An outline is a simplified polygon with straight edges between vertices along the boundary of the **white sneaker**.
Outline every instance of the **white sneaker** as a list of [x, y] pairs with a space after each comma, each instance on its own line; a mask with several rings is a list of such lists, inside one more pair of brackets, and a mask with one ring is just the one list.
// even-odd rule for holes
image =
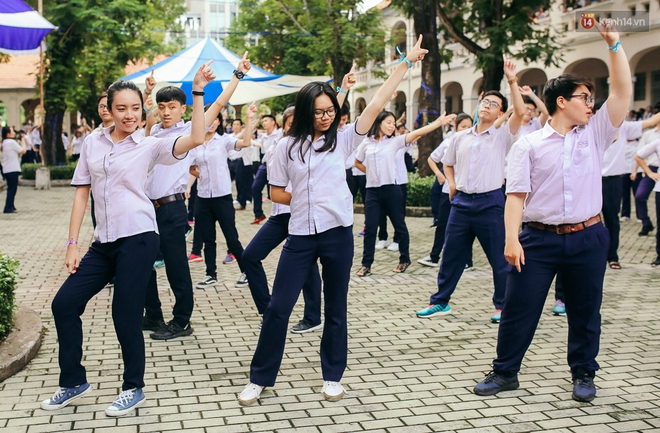
[[430, 267], [439, 267], [439, 262], [434, 262], [432, 261], [430, 256], [425, 256], [427, 257], [418, 260], [417, 262], [422, 265]]
[[238, 403], [243, 406], [248, 406], [254, 404], [258, 400], [261, 393], [265, 387], [249, 382], [245, 387], [243, 391], [239, 394]]
[[378, 240], [375, 246], [376, 249], [383, 249], [388, 245], [388, 241], [386, 240]]
[[235, 199], [234, 198], [233, 203], [234, 205], [239, 204], [239, 201]]
[[342, 399], [346, 392], [342, 385], [338, 382], [329, 381], [325, 381], [323, 386], [321, 392], [324, 398], [328, 401], [338, 401]]
[[395, 252], [399, 251], [399, 245], [397, 242], [393, 242], [388, 246], [387, 250], [390, 251], [395, 251]]

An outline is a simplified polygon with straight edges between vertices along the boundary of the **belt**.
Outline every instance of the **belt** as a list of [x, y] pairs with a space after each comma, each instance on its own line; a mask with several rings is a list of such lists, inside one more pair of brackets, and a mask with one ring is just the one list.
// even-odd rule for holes
[[595, 215], [597, 216], [592, 217], [585, 221], [575, 224], [547, 225], [542, 223], [536, 222], [528, 222], [527, 226], [537, 229], [542, 230], [550, 231], [554, 232], [558, 234], [568, 234], [578, 232], [583, 230], [588, 227], [595, 225], [601, 221], [600, 215]]
[[172, 195], [171, 195], [160, 198], [156, 200], [152, 200], [155, 210], [158, 210], [160, 206], [174, 202], [179, 201], [185, 200], [185, 195], [182, 193], [177, 193]]

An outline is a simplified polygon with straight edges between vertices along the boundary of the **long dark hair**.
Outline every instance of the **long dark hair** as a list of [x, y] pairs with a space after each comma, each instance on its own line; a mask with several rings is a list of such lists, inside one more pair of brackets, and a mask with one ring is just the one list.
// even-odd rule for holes
[[131, 90], [137, 93], [139, 97], [141, 106], [144, 106], [142, 93], [139, 89], [133, 82], [129, 81], [118, 80], [109, 86], [107, 93], [107, 102], [108, 110], [112, 112], [112, 103], [114, 99], [115, 94], [123, 90]]
[[[392, 112], [386, 111], [381, 111], [377, 116], [368, 133], [368, 137], [377, 137], [380, 130], [380, 127], [383, 121], [390, 116], [394, 118], [396, 123], [396, 116]], [[391, 139], [391, 135], [387, 137]], [[396, 128], [395, 131], [396, 133]]]
[[288, 150], [289, 159], [293, 159], [292, 154], [293, 148], [300, 143], [299, 154], [300, 158], [304, 162], [304, 154], [307, 151], [303, 147], [308, 136], [314, 136], [314, 119], [315, 102], [316, 98], [324, 94], [329, 97], [334, 107], [336, 114], [330, 127], [325, 133], [325, 144], [315, 152], [334, 152], [337, 142], [337, 132], [340, 119], [339, 113], [340, 109], [336, 96], [336, 92], [326, 83], [322, 82], [313, 82], [304, 86], [300, 91], [297, 96], [295, 104], [295, 114], [291, 128], [288, 135], [293, 138]]
[[[218, 121], [219, 119], [219, 124], [216, 130], [217, 134], [222, 136], [224, 133], [224, 124], [223, 126], [224, 121], [223, 117], [222, 112], [219, 112], [217, 116]], [[213, 104], [206, 104], [204, 108], [204, 112], [208, 111]]]

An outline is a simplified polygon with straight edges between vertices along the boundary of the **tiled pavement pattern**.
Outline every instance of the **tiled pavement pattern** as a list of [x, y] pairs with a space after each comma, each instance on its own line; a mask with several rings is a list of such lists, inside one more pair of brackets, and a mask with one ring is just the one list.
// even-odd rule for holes
[[[58, 380], [57, 347], [50, 302], [66, 275], [63, 263], [73, 189], [57, 188], [40, 192], [21, 186], [17, 196], [18, 215], [0, 215], [0, 250], [21, 261], [17, 299], [40, 313], [45, 329], [44, 345], [27, 368], [0, 384], [0, 432], [132, 432], [183, 431], [195, 433], [265, 431], [288, 432], [420, 432], [443, 431], [472, 432], [522, 432], [526, 431], [589, 432], [660, 431], [660, 271], [648, 265], [654, 258], [654, 237], [638, 238], [639, 224], [632, 221], [622, 224], [621, 271], [606, 271], [601, 352], [598, 358], [602, 368], [597, 377], [598, 396], [592, 404], [575, 402], [570, 398], [571, 384], [566, 361], [566, 319], [551, 315], [552, 295], [548, 299], [541, 322], [520, 374], [521, 389], [494, 397], [476, 397], [470, 390], [488, 369], [495, 352], [497, 325], [490, 323], [492, 286], [490, 271], [480, 247], [475, 246], [475, 270], [464, 274], [453, 300], [454, 315], [429, 321], [415, 318], [414, 311], [424, 306], [435, 285], [436, 270], [415, 264], [402, 276], [390, 272], [397, 262], [396, 253], [378, 250], [372, 277], [352, 278], [349, 296], [349, 365], [342, 382], [349, 392], [341, 402], [327, 403], [319, 394], [322, 383], [318, 350], [321, 332], [289, 336], [277, 386], [266, 390], [258, 404], [242, 409], [235, 400], [248, 379], [249, 363], [258, 337], [260, 320], [247, 289], [233, 288], [239, 275], [237, 265], [218, 265], [221, 284], [214, 289], [195, 290], [196, 306], [192, 320], [194, 335], [166, 342], [147, 340], [146, 404], [134, 414], [121, 419], [107, 418], [102, 410], [112, 402], [120, 387], [121, 361], [110, 315], [110, 292], [106, 289], [91, 301], [84, 315], [85, 360], [94, 393], [57, 412], [42, 411], [37, 403], [53, 394]], [[409, 218], [414, 262], [428, 253], [433, 236], [429, 218]], [[237, 213], [238, 229], [245, 245], [258, 228], [249, 224], [253, 216], [249, 210]], [[166, 306], [171, 306], [164, 269], [158, 270], [161, 298]], [[86, 218], [81, 238], [81, 249], [86, 250], [92, 237], [91, 222]], [[272, 280], [278, 256], [276, 251], [265, 261], [268, 274]], [[204, 278], [204, 264], [191, 265], [194, 282]], [[359, 268], [362, 240], [355, 236], [356, 251], [353, 272]], [[302, 317], [302, 305], [297, 305], [290, 324]], [[219, 253], [225, 244], [219, 236]]]

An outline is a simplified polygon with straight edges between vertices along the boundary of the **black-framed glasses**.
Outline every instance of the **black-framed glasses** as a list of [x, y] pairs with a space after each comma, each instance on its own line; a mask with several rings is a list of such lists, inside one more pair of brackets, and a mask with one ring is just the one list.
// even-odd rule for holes
[[480, 104], [489, 108], [495, 109], [496, 108], [500, 108], [501, 106], [500, 104], [495, 101], [493, 101], [488, 99], [485, 99], [481, 100]]
[[326, 114], [331, 118], [335, 116], [336, 115], [336, 111], [335, 107], [330, 107], [329, 109], [325, 110], [318, 109], [314, 110], [314, 117], [317, 119], [322, 119]]
[[579, 94], [574, 94], [570, 95], [571, 99], [573, 97], [582, 99], [587, 106], [592, 105], [595, 103], [595, 99], [589, 95], [585, 94], [586, 93], [583, 93]]

